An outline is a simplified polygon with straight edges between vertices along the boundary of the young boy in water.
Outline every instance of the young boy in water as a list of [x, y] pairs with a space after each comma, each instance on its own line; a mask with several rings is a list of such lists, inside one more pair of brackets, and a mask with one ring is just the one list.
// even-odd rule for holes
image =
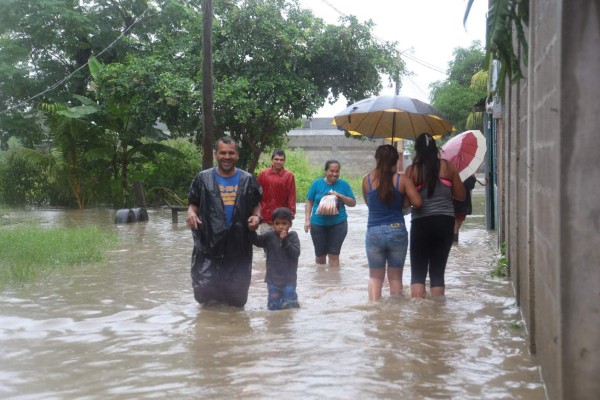
[[300, 253], [300, 243], [296, 231], [290, 231], [292, 224], [292, 212], [287, 208], [281, 207], [275, 209], [272, 214], [272, 228], [260, 235], [255, 232], [251, 232], [251, 238], [254, 245], [265, 249], [266, 255], [266, 273], [265, 280], [268, 290], [268, 298], [267, 305], [269, 310], [277, 310], [293, 308], [300, 308], [296, 291], [298, 261]]

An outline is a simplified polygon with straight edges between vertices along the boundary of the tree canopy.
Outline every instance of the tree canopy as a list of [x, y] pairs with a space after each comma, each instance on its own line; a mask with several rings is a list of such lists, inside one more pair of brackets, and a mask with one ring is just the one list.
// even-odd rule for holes
[[341, 18], [339, 25], [328, 25], [293, 2], [265, 0], [246, 0], [244, 5], [224, 15], [214, 36], [215, 110], [217, 129], [231, 133], [240, 143], [242, 165], [253, 171], [260, 155], [266, 148], [280, 144], [289, 130], [298, 125], [303, 116], [310, 117], [322, 106], [330, 94], [334, 102], [342, 94], [350, 101], [355, 101], [378, 93], [381, 88], [381, 74], [392, 74], [404, 71], [404, 66], [392, 43], [379, 44], [372, 34], [372, 22], [362, 24], [354, 17]]
[[[136, 159], [124, 158], [133, 142], [138, 146], [160, 139], [153, 128], [157, 122], [165, 123], [169, 137], [183, 137], [201, 144], [202, 132], [201, 82], [202, 48], [202, 0], [97, 0], [93, 1], [63, 0], [21, 0], [1, 2], [0, 8], [0, 144], [6, 149], [9, 137], [17, 137], [25, 147], [33, 148], [57, 134], [57, 124], [48, 125], [48, 110], [40, 108], [39, 104], [53, 104], [67, 109], [80, 106], [78, 99], [87, 98], [94, 102], [95, 112], [71, 123], [70, 128], [96, 132], [99, 127], [114, 134], [123, 150], [120, 158], [111, 157], [113, 175], [125, 189], [128, 164]], [[336, 24], [328, 24], [300, 7], [296, 0], [215, 0], [213, 20], [213, 77], [215, 97], [215, 139], [227, 133], [239, 141], [241, 153], [240, 166], [253, 172], [262, 151], [284, 144], [288, 130], [299, 125], [301, 117], [311, 117], [328, 99], [333, 102], [342, 95], [352, 102], [380, 92], [382, 74], [398, 80], [406, 73], [396, 43], [381, 42], [372, 36], [373, 22], [362, 23], [355, 17], [344, 17]], [[91, 58], [99, 60], [93, 77], [87, 64]], [[116, 142], [106, 141], [107, 150], [116, 146]]]
[[127, 54], [138, 53], [140, 49], [139, 43], [150, 35], [154, 27], [147, 23], [153, 10], [145, 0], [98, 0], [81, 4], [75, 0], [13, 0], [1, 2], [0, 8], [0, 144], [5, 149], [9, 136], [15, 136], [31, 146], [41, 139], [41, 133], [36, 121], [22, 117], [33, 110], [37, 103], [64, 103], [70, 100], [74, 94], [85, 95], [89, 78], [87, 63], [90, 56], [102, 54], [103, 59], [111, 62], [124, 59]]
[[481, 85], [472, 85], [472, 80], [475, 75], [482, 70], [485, 58], [485, 54], [479, 41], [474, 41], [469, 48], [458, 48], [454, 49], [453, 54], [454, 58], [448, 63], [448, 76], [446, 80], [434, 82], [430, 85], [432, 105], [443, 114], [448, 117], [459, 133], [467, 129], [467, 120], [475, 104], [486, 97], [486, 87]]

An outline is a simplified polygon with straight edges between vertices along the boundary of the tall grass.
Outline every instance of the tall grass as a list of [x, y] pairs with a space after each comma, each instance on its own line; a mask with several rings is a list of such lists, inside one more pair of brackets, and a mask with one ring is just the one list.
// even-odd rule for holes
[[116, 235], [102, 230], [96, 227], [40, 229], [36, 227], [9, 227], [0, 229], [0, 243], [2, 243], [0, 254], [0, 290], [9, 285], [20, 285], [32, 281], [41, 275], [49, 273], [56, 268], [67, 267], [101, 261], [103, 257], [104, 250], [116, 243], [117, 239]]
[[323, 173], [321, 169], [314, 166], [309, 163], [303, 149], [299, 148], [292, 151], [286, 149], [286, 159], [285, 168], [294, 173], [296, 185], [297, 202], [305, 202], [309, 187], [316, 178], [323, 176]]

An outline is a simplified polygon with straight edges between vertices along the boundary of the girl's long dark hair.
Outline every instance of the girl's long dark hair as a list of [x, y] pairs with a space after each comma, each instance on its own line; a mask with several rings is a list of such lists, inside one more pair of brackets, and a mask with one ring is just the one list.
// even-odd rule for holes
[[417, 186], [423, 184], [427, 187], [427, 193], [428, 197], [432, 196], [434, 192], [436, 184], [439, 179], [440, 162], [439, 155], [439, 150], [434, 139], [426, 133], [422, 133], [415, 141], [415, 156], [413, 159], [413, 167], [412, 176], [413, 180]]
[[380, 200], [383, 204], [391, 204], [394, 197], [393, 177], [395, 172], [394, 168], [399, 160], [399, 154], [395, 147], [391, 145], [380, 145], [375, 152], [376, 166], [373, 172], [373, 177], [377, 184], [377, 193]]

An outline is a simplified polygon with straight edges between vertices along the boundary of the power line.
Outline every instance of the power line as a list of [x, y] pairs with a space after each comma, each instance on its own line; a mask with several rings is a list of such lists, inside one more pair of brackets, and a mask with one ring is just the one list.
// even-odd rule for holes
[[334, 6], [332, 4], [325, 0], [321, 0], [321, 1], [334, 10], [334, 11], [343, 16], [347, 16], [347, 15], [340, 11]]
[[[5, 114], [16, 108], [20, 107], [37, 98], [55, 89], [65, 83], [69, 80], [78, 72], [88, 66], [89, 60], [87, 62], [68, 75], [64, 78], [47, 88], [43, 91], [24, 100], [0, 112], [0, 114]], [[112, 47], [132, 28], [141, 21], [144, 16], [150, 9], [149, 6], [140, 16], [135, 18], [135, 19], [117, 38], [101, 51], [95, 56], [97, 57], [101, 55]]]
[[436, 72], [442, 73], [442, 74], [446, 75], [447, 71], [433, 65], [425, 61], [419, 59], [413, 56], [407, 54], [403, 54], [405, 57], [411, 60]]
[[412, 79], [408, 76], [407, 75], [407, 80], [411, 83], [413, 87], [420, 91], [424, 96], [429, 97], [429, 93], [425, 91]]

